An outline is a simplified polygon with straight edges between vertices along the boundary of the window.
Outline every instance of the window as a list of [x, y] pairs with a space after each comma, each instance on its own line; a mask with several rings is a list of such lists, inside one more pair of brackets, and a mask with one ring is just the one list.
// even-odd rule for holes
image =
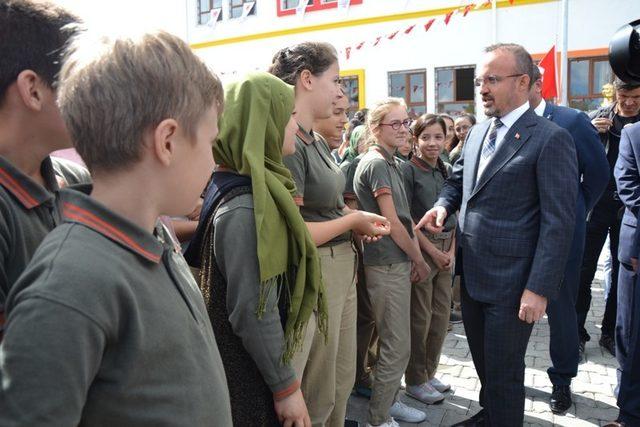
[[604, 84], [613, 83], [614, 75], [608, 63], [607, 57], [595, 57], [593, 58], [578, 58], [569, 60], [569, 107], [576, 108], [585, 111], [597, 109], [601, 105], [604, 100], [602, 93]]
[[446, 113], [450, 115], [455, 116], [465, 113], [475, 114], [475, 90], [474, 81], [475, 67], [465, 67], [453, 67], [436, 69], [436, 91], [437, 109], [438, 113]]
[[364, 69], [358, 70], [342, 70], [340, 73], [343, 90], [349, 101], [349, 107], [347, 111], [348, 118], [351, 118], [355, 112], [363, 108], [365, 104], [364, 101], [365, 98], [364, 93]]
[[425, 70], [414, 70], [408, 71], [393, 72], [389, 73], [389, 96], [403, 98], [406, 102], [409, 114], [413, 118], [418, 117], [426, 112], [426, 75]]
[[[276, 0], [278, 9], [277, 12], [278, 16], [284, 16], [293, 15], [296, 13], [296, 9], [300, 3], [300, 0]], [[338, 0], [309, 0], [305, 12], [311, 12], [321, 10], [338, 8]], [[351, 6], [355, 5], [362, 4], [363, 0], [349, 0]]]
[[[211, 17], [210, 11], [217, 8], [222, 9], [222, 0], [198, 0], [198, 24], [203, 25], [208, 23]], [[219, 13], [217, 21], [222, 21], [222, 13]]]
[[[244, 4], [247, 3], [253, 2], [256, 0], [230, 0], [230, 19], [239, 18], [242, 16]], [[255, 3], [248, 15], [256, 15], [256, 9], [257, 5]]]

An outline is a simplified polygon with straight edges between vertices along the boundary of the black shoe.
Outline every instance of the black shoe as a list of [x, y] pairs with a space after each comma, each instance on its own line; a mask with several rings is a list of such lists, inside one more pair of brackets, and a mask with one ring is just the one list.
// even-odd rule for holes
[[455, 424], [450, 427], [481, 427], [485, 425], [485, 413], [483, 409], [470, 418]]
[[599, 343], [599, 345], [609, 352], [611, 355], [615, 357], [615, 342], [614, 338], [609, 335], [602, 334], [600, 338]]
[[572, 403], [570, 386], [566, 385], [554, 385], [552, 393], [550, 399], [549, 404], [551, 411], [555, 414], [562, 414], [565, 412], [571, 407]]
[[586, 341], [580, 340], [579, 347], [579, 363], [581, 363], [584, 361], [585, 357], [585, 351]]
[[450, 316], [449, 322], [453, 324], [458, 324], [462, 322], [463, 320], [461, 314], [457, 313], [459, 312], [451, 311]]

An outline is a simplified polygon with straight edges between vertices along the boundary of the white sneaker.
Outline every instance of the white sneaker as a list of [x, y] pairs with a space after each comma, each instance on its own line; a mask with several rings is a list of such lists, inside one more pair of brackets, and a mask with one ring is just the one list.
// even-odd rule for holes
[[367, 423], [366, 426], [369, 427], [400, 427], [398, 423], [392, 418], [389, 419], [389, 420], [382, 424], [375, 426], [371, 424]]
[[443, 400], [444, 400], [445, 396], [437, 390], [428, 382], [427, 382], [417, 386], [407, 386], [406, 393], [412, 397], [427, 404], [434, 404]]
[[426, 414], [419, 410], [408, 406], [400, 401], [396, 401], [390, 409], [389, 413], [392, 418], [402, 421], [414, 423], [418, 423], [424, 421], [426, 418]]
[[443, 393], [447, 392], [451, 389], [451, 385], [443, 383], [437, 378], [435, 377], [428, 381], [438, 392]]

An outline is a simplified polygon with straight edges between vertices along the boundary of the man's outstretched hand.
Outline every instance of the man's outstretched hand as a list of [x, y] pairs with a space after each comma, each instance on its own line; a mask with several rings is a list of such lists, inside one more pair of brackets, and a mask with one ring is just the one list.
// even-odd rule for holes
[[421, 228], [425, 228], [431, 233], [438, 233], [442, 232], [445, 219], [447, 218], [447, 212], [445, 208], [440, 206], [437, 206], [427, 211], [423, 217], [418, 223], [415, 227], [415, 230], [420, 230]]

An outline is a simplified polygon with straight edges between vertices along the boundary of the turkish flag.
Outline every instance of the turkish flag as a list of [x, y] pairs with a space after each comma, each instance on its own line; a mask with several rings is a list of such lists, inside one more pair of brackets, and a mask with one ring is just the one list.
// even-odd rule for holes
[[555, 44], [548, 53], [543, 58], [540, 62], [539, 66], [542, 76], [542, 84], [541, 91], [543, 99], [549, 99], [557, 97], [558, 93], [556, 77], [556, 55]]

